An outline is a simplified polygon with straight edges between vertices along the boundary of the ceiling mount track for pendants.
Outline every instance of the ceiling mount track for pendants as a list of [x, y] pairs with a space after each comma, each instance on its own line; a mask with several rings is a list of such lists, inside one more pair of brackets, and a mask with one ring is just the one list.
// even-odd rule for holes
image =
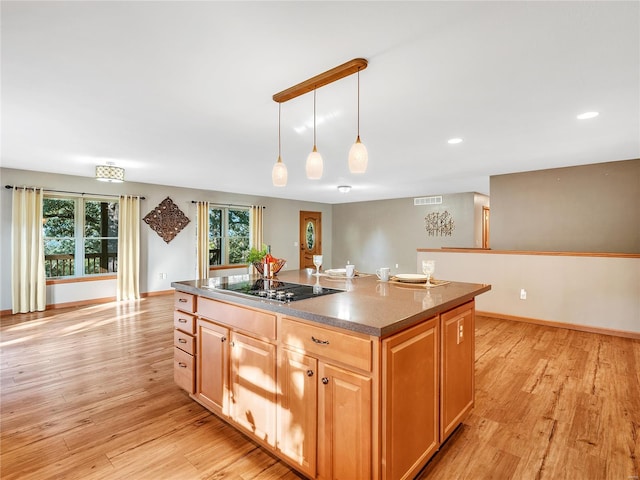
[[356, 58], [313, 77], [287, 89], [273, 95], [274, 102], [282, 103], [339, 80], [366, 68], [368, 64], [368, 60], [361, 58]]

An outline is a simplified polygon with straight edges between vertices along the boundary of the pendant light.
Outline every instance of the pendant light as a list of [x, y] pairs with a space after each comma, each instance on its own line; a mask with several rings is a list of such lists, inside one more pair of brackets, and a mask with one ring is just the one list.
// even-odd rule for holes
[[357, 137], [349, 152], [348, 159], [349, 169], [351, 173], [363, 173], [367, 170], [368, 157], [368, 153], [365, 145], [361, 143], [359, 132], [359, 109], [360, 99], [359, 76], [360, 68], [358, 68], [357, 75]]
[[320, 154], [317, 150], [316, 145], [316, 90], [314, 87], [314, 112], [313, 116], [314, 122], [314, 142], [312, 151], [309, 155], [306, 162], [306, 174], [308, 179], [319, 179], [322, 177], [323, 169], [323, 160]]
[[278, 126], [278, 157], [277, 161], [273, 167], [272, 172], [272, 181], [273, 185], [279, 187], [283, 187], [287, 185], [288, 174], [286, 165], [282, 162], [281, 155], [281, 133], [280, 129], [281, 123], [281, 103], [279, 103]]

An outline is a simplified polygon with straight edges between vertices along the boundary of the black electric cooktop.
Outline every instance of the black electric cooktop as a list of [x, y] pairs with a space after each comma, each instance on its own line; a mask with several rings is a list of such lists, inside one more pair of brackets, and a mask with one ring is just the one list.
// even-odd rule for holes
[[307, 285], [284, 282], [274, 279], [255, 279], [235, 282], [224, 282], [216, 286], [216, 289], [225, 290], [257, 297], [284, 303], [311, 298], [342, 292], [341, 290], [323, 287], [319, 285]]

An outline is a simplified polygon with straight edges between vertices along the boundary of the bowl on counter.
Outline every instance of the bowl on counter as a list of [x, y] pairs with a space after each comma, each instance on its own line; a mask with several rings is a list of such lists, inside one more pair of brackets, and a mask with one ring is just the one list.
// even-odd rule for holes
[[[286, 260], [284, 259], [275, 259], [272, 269], [272, 274], [274, 275], [278, 273], [284, 266], [286, 264]], [[264, 264], [260, 262], [253, 262], [253, 265], [259, 273], [260, 275], [264, 275]]]

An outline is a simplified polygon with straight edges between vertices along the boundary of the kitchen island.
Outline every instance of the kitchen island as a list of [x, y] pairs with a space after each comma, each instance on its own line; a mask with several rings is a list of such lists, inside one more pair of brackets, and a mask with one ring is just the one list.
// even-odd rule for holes
[[[175, 282], [174, 339], [174, 379], [191, 397], [309, 478], [376, 479], [414, 478], [470, 411], [474, 401], [474, 297], [491, 289], [489, 285], [452, 282], [428, 289], [423, 285], [379, 282], [375, 275], [362, 275], [352, 278], [307, 275], [305, 271], [284, 271], [271, 282], [247, 275]], [[291, 284], [308, 286], [291, 290], [291, 297], [280, 302], [267, 291]]]

